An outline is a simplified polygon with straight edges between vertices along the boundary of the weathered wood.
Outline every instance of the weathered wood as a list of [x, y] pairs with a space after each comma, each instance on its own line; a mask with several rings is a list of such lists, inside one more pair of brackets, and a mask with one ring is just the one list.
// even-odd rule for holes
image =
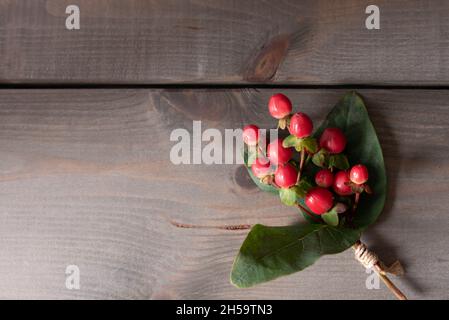
[[[267, 115], [265, 103], [273, 90], [0, 90], [0, 280], [0, 298], [231, 298], [278, 299], [359, 298], [364, 299], [393, 298], [383, 285], [380, 290], [367, 290], [364, 285], [367, 275], [353, 258], [351, 250], [338, 255], [326, 257], [303, 272], [247, 290], [236, 289], [229, 282], [229, 273], [233, 259], [248, 230], [231, 230], [230, 226], [253, 224], [284, 225], [301, 219], [295, 210], [283, 207], [275, 197], [258, 191], [238, 165], [174, 165], [169, 161], [170, 133], [175, 128], [191, 128], [193, 120], [202, 120], [203, 128], [235, 128], [252, 121], [268, 128], [273, 122]], [[448, 277], [449, 246], [447, 210], [449, 187], [448, 145], [449, 91], [386, 91], [362, 90], [384, 150], [390, 186], [387, 206], [379, 222], [366, 232], [364, 239], [388, 263], [398, 258], [406, 265], [406, 278], [393, 280], [411, 298], [449, 298]], [[344, 92], [340, 91], [306, 90], [285, 90], [299, 109], [309, 113], [318, 122]], [[72, 291], [65, 289], [65, 267], [71, 264], [79, 265], [81, 273], [81, 289]]]
[[449, 27], [449, 3], [445, 1], [414, 0], [410, 1], [375, 1], [381, 12], [381, 30], [367, 30], [365, 26], [365, 8], [372, 2], [356, 0], [333, 1], [321, 0], [298, 1], [218, 0], [214, 1], [146, 0], [77, 0], [81, 13], [81, 30], [70, 30], [65, 29], [66, 7], [74, 2], [70, 0], [46, 0], [20, 1], [0, 0], [0, 82], [5, 83], [94, 83], [112, 84], [121, 83], [283, 83], [306, 84], [424, 84], [428, 85], [449, 84], [449, 47], [447, 38]]

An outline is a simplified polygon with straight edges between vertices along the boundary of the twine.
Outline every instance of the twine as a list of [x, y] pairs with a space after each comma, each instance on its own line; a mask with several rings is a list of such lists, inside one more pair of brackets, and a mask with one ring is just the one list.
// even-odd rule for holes
[[370, 269], [374, 267], [382, 274], [388, 273], [399, 276], [404, 274], [404, 270], [400, 262], [396, 261], [390, 266], [386, 266], [383, 262], [379, 260], [378, 256], [373, 252], [368, 249], [367, 246], [360, 241], [357, 241], [353, 246], [355, 257], [356, 260], [363, 265], [366, 269]]
[[353, 247], [355, 251], [355, 259], [358, 261], [367, 269], [373, 268], [375, 265], [379, 263], [379, 260], [377, 255], [366, 247], [367, 246], [359, 241], [355, 243]]

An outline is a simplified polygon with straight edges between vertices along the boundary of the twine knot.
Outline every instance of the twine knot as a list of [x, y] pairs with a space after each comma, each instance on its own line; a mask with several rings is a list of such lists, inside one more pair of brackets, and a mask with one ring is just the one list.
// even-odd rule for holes
[[377, 255], [366, 247], [366, 245], [359, 241], [355, 243], [353, 247], [355, 251], [355, 259], [361, 263], [366, 269], [369, 269], [375, 266], [375, 265], [379, 263], [379, 260]]
[[378, 256], [373, 252], [368, 249], [367, 246], [360, 241], [357, 241], [353, 246], [355, 253], [355, 259], [363, 265], [367, 269], [373, 268], [373, 267], [378, 269], [376, 270], [382, 274], [388, 273], [399, 276], [404, 274], [404, 270], [400, 262], [396, 260], [391, 266], [386, 266], [383, 262], [379, 260]]

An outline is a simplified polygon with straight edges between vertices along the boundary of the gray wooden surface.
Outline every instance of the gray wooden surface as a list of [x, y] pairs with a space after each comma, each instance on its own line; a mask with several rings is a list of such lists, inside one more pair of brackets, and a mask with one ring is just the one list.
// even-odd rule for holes
[[[173, 143], [168, 140], [174, 128], [191, 128], [193, 120], [201, 120], [204, 128], [237, 128], [245, 123], [254, 122], [266, 127], [273, 125], [264, 107], [273, 90], [144, 90], [0, 90], [0, 298], [175, 298], [198, 299], [223, 298], [285, 299], [290, 298], [317, 299], [321, 298], [368, 299], [394, 298], [382, 284], [380, 290], [366, 290], [367, 273], [353, 258], [351, 251], [324, 258], [305, 271], [247, 290], [236, 289], [228, 281], [232, 260], [248, 230], [228, 230], [229, 226], [259, 223], [274, 225], [288, 224], [301, 219], [295, 210], [282, 206], [275, 197], [258, 191], [239, 165], [173, 165], [168, 158]], [[449, 186], [449, 130], [449, 91], [413, 90], [361, 90], [383, 147], [389, 178], [388, 202], [379, 222], [366, 232], [364, 239], [387, 263], [399, 258], [406, 267], [406, 277], [393, 279], [411, 299], [449, 298], [449, 222], [447, 209]], [[291, 97], [297, 108], [310, 114], [318, 122], [345, 91], [338, 90], [281, 90]], [[72, 291], [65, 289], [65, 267], [70, 264], [79, 265], [81, 273], [81, 289]]]
[[[326, 0], [287, 1], [231, 0], [199, 1], [158, 0], [0, 0], [0, 83], [80, 83], [84, 84], [151, 83], [241, 83], [352, 84], [425, 84], [430, 85], [449, 84], [449, 1], [435, 0], [378, 0], [374, 2], [381, 9], [381, 30], [369, 30], [365, 29], [365, 8], [373, 1], [357, 0], [332, 1]], [[81, 30], [68, 32], [65, 27], [65, 9], [70, 3], [79, 5], [81, 12]]]

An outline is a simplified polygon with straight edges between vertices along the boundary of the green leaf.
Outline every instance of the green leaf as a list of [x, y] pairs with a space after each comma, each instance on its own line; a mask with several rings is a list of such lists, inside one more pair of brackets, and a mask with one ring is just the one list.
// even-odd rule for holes
[[329, 168], [334, 167], [340, 170], [345, 170], [349, 169], [350, 166], [347, 157], [343, 154], [334, 154], [329, 156], [329, 162], [328, 166]]
[[279, 191], [279, 195], [282, 202], [284, 204], [288, 206], [293, 206], [296, 202], [296, 192], [294, 187], [290, 188], [281, 188]]
[[328, 115], [326, 119], [316, 132], [314, 137], [319, 137], [326, 127], [337, 127], [343, 130], [347, 139], [347, 144], [345, 152], [350, 164], [362, 163], [367, 166], [370, 177], [369, 184], [374, 194], [362, 196], [353, 222], [356, 228], [363, 230], [371, 224], [376, 221], [384, 206], [387, 192], [387, 185], [386, 174], [382, 150], [373, 125], [370, 119], [362, 98], [356, 92], [350, 92], [342, 98]]
[[290, 135], [285, 138], [284, 139], [282, 143], [283, 147], [286, 148], [294, 147], [297, 143], [298, 142], [298, 138], [297, 137], [293, 135]]
[[308, 181], [307, 182], [304, 178], [299, 181], [298, 185], [297, 185], [294, 187], [297, 197], [302, 198], [304, 198], [309, 190], [313, 187], [312, 186]]
[[322, 215], [321, 216], [321, 217], [326, 223], [327, 224], [334, 227], [338, 226], [339, 222], [338, 212], [332, 210]]
[[318, 150], [318, 146], [317, 141], [315, 138], [311, 137], [307, 137], [302, 139], [302, 147], [304, 147], [308, 152], [312, 153], [316, 153]]
[[328, 168], [328, 162], [329, 156], [327, 152], [323, 149], [320, 150], [312, 156], [312, 163], [321, 168]]
[[243, 244], [238, 255], [235, 260], [231, 274], [231, 282], [236, 286], [242, 288], [248, 287], [302, 270], [316, 262], [320, 257], [326, 254], [335, 254], [344, 251], [355, 243], [360, 238], [360, 233], [355, 230], [325, 225], [303, 223], [299, 225], [280, 227], [269, 227], [261, 225], [254, 225]]

